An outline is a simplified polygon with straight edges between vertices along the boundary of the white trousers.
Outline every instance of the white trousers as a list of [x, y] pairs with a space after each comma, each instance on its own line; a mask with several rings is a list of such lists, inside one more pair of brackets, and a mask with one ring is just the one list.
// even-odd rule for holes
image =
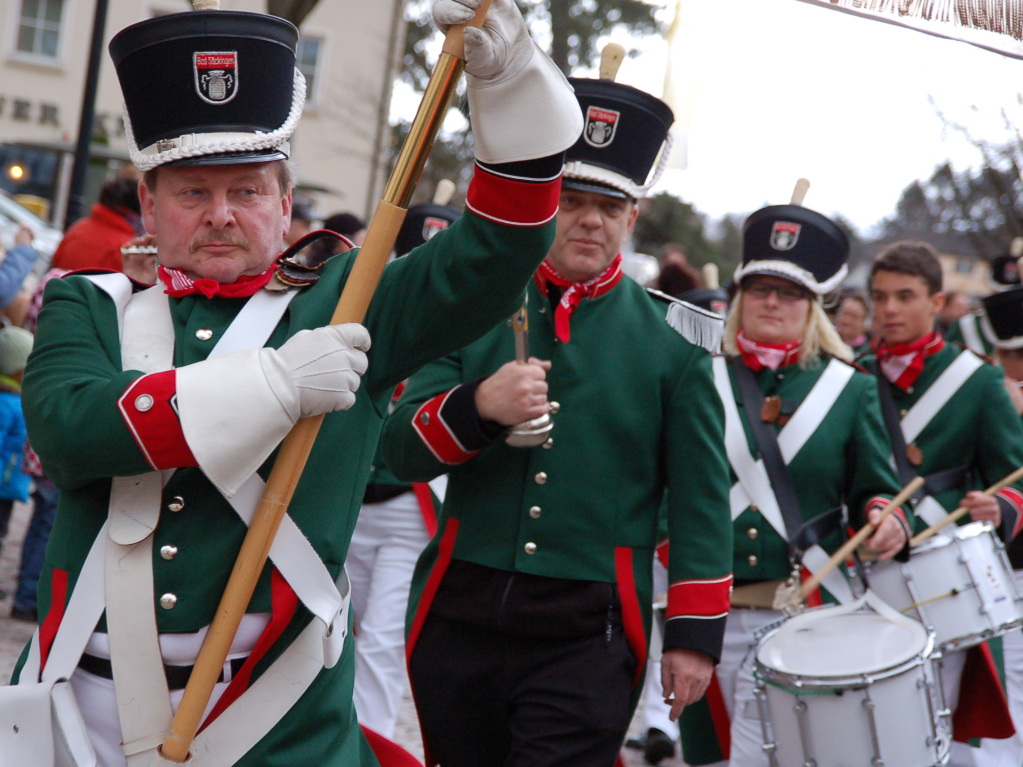
[[[97, 758], [97, 767], [126, 767], [127, 763], [120, 746], [122, 738], [113, 680], [95, 675], [77, 668], [69, 679]], [[168, 665], [185, 666], [194, 664], [208, 629], [188, 634], [160, 635], [161, 654]], [[230, 649], [228, 661], [248, 655], [269, 620], [269, 614], [247, 614], [243, 619]], [[109, 659], [109, 644], [105, 633], [93, 633], [84, 652], [101, 658]], [[231, 679], [231, 664], [226, 662], [224, 668], [224, 681], [215, 686], [202, 718], [205, 719], [228, 687]], [[184, 694], [184, 689], [170, 691], [169, 695], [172, 709], [175, 713]]]
[[415, 494], [410, 491], [383, 502], [364, 505], [361, 509], [345, 563], [352, 585], [352, 608], [354, 613], [356, 669], [354, 699], [359, 723], [384, 736], [392, 739], [406, 682], [404, 655], [404, 627], [411, 579], [417, 559], [429, 540]]
[[[1023, 763], [1023, 630], [1017, 629], [1002, 637], [1006, 692], [1012, 719], [1016, 732], [1012, 737], [1004, 739], [983, 738], [980, 742], [980, 747], [974, 751], [974, 762], [977, 767], [1020, 767]], [[1023, 571], [1017, 570], [1014, 575], [1017, 586], [1023, 592]]]

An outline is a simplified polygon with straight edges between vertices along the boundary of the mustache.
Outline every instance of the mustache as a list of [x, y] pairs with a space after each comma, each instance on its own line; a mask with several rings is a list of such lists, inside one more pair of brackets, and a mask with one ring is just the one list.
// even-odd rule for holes
[[192, 239], [189, 244], [189, 249], [193, 253], [204, 247], [215, 244], [227, 244], [247, 250], [248, 244], [246, 239], [226, 231], [210, 230]]

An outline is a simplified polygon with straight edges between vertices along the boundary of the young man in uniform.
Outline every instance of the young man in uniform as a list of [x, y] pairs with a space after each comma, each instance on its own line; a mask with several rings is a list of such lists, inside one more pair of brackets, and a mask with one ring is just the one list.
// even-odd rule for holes
[[[412, 685], [428, 753], [446, 767], [612, 765], [622, 745], [643, 677], [652, 602], [651, 565], [661, 503], [667, 489], [670, 575], [662, 670], [663, 694], [673, 699], [673, 717], [703, 694], [719, 656], [730, 583], [730, 540], [722, 414], [712, 386], [708, 348], [718, 348], [721, 324], [717, 316], [644, 290], [621, 273], [620, 250], [637, 217], [637, 199], [644, 195], [673, 117], [665, 104], [641, 91], [606, 80], [572, 80], [587, 122], [583, 138], [569, 151], [554, 245], [527, 289], [528, 331], [502, 323], [481, 340], [415, 373], [385, 427], [382, 445], [387, 463], [398, 476], [421, 482], [450, 471], [438, 532], [419, 560], [410, 597], [407, 647]], [[520, 446], [526, 436], [540, 432], [530, 446]], [[551, 419], [549, 435], [537, 421]]]
[[[934, 327], [944, 300], [941, 269], [934, 249], [924, 242], [897, 242], [879, 254], [871, 269], [870, 290], [880, 339], [875, 357], [866, 359], [864, 364], [876, 371], [883, 413], [896, 465], [903, 483], [918, 474], [928, 481], [913, 507], [919, 524], [934, 525], [960, 505], [970, 510], [959, 522], [989, 521], [1006, 544], [1017, 536], [1023, 521], [1023, 483], [1018, 482], [990, 497], [977, 490], [992, 485], [1023, 464], [1023, 425], [1005, 390], [1001, 371], [967, 350], [946, 343]], [[966, 652], [947, 653], [942, 662], [942, 678], [947, 706], [956, 709]], [[953, 765], [958, 763], [957, 749], [953, 751]]]
[[[305, 81], [294, 65], [298, 31], [280, 18], [248, 13], [208, 11], [151, 18], [119, 32], [110, 45], [126, 102], [132, 161], [147, 173], [139, 190], [146, 227], [160, 242], [160, 283], [137, 294], [121, 275], [73, 276], [49, 283], [24, 390], [30, 438], [61, 494], [40, 588], [40, 630], [22, 659], [18, 677], [30, 683], [51, 663], [67, 664], [68, 636], [85, 627], [84, 651], [71, 678], [93, 744], [104, 767], [147, 762], [163, 738], [217, 606], [279, 443], [301, 416], [326, 415], [233, 645], [201, 731], [192, 743], [193, 765], [303, 764], [332, 767], [374, 763], [356, 725], [352, 696], [354, 668], [343, 564], [392, 388], [422, 364], [471, 341], [515, 309], [523, 286], [550, 245], [564, 150], [574, 142], [583, 122], [565, 79], [533, 43], [512, 0], [494, 0], [482, 31], [466, 30], [468, 89], [479, 164], [468, 195], [472, 212], [411, 255], [388, 266], [362, 325], [327, 326], [353, 265], [353, 255], [335, 257], [303, 288], [289, 286], [277, 263], [293, 205], [287, 143], [301, 112]], [[467, 22], [479, 1], [437, 0], [433, 13], [442, 27]]]
[[[1000, 642], [1005, 688], [1015, 732], [1010, 738], [981, 738], [978, 752], [973, 754], [976, 767], [1005, 767], [1023, 763], [1023, 631], [1014, 630], [993, 641]], [[1017, 395], [1023, 382], [1023, 287], [1018, 285], [985, 297], [981, 302], [986, 325], [985, 335], [993, 338], [996, 360], [1005, 373], [1005, 385], [1016, 389]], [[1023, 536], [1018, 536], [1007, 547], [1006, 553], [1013, 568], [1017, 588], [1023, 589]]]

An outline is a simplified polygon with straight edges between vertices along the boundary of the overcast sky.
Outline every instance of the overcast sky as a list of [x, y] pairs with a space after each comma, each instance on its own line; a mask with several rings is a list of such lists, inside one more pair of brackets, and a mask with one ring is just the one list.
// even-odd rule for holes
[[[928, 97], [950, 118], [970, 125], [975, 134], [993, 140], [1006, 139], [1002, 110], [1020, 118], [1019, 93], [1023, 91], [1023, 62], [954, 41], [790, 0], [688, 0], [682, 82], [692, 101], [678, 109], [682, 120], [691, 112], [686, 170], [669, 170], [655, 191], [668, 190], [713, 216], [787, 202], [796, 179], [803, 175], [812, 182], [805, 204], [826, 213], [841, 213], [864, 231], [893, 210], [902, 189], [913, 180], [927, 178], [935, 166], [948, 159], [961, 168], [979, 163], [979, 156], [956, 132], [945, 129]], [[668, 49], [662, 40], [619, 41], [642, 50], [641, 58], [624, 62], [618, 80], [659, 95]]]
[[[928, 178], [935, 167], [949, 159], [958, 169], [978, 165], [981, 157], [957, 132], [945, 129], [935, 106], [952, 120], [968, 124], [975, 135], [993, 141], [1007, 140], [1002, 110], [1023, 124], [1019, 95], [1023, 90], [1023, 62], [958, 42], [792, 0], [683, 0], [685, 11], [681, 50], [670, 57], [666, 40], [611, 37], [639, 55], [624, 62], [617, 79], [661, 97], [667, 61], [674, 58], [677, 88], [685, 100], [676, 107], [678, 123], [687, 123], [687, 168], [668, 170], [653, 192], [670, 191], [712, 217], [752, 211], [764, 205], [788, 202], [797, 177], [804, 176], [812, 183], [804, 204], [827, 214], [842, 214], [864, 234], [893, 211], [902, 189], [914, 180]], [[391, 117], [411, 120], [419, 100], [398, 84]], [[671, 21], [676, 0], [649, 0], [665, 7], [664, 20]], [[545, 30], [533, 30], [541, 46], [548, 43]], [[576, 72], [577, 76], [595, 76], [595, 72]]]

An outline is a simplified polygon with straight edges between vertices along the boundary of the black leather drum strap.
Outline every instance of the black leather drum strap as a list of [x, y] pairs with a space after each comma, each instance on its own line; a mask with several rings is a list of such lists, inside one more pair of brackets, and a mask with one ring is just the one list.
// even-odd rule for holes
[[[917, 473], [910, 464], [907, 457], [907, 447], [901, 426], [901, 420], [893, 398], [892, 385], [879, 370], [876, 376], [878, 383], [879, 396], [884, 423], [888, 433], [897, 472], [900, 480], [904, 486], [916, 477]], [[916, 497], [923, 497], [919, 492]]]
[[[880, 403], [885, 426], [888, 433], [894, 459], [899, 478], [904, 486], [917, 476], [917, 472], [907, 459], [907, 447], [901, 427], [901, 419], [894, 401], [892, 385], [879, 371], [877, 377]], [[926, 475], [924, 485], [913, 496], [917, 502], [927, 496], [943, 492], [958, 487], [966, 488], [971, 483], [968, 468], [964, 465]]]
[[781, 512], [787, 539], [792, 543], [803, 522], [798, 500], [791, 475], [782, 457], [773, 424], [765, 423], [760, 416], [764, 400], [762, 392], [754, 374], [747, 365], [736, 357], [729, 360], [734, 372], [740, 396], [753, 436], [758, 448]]

